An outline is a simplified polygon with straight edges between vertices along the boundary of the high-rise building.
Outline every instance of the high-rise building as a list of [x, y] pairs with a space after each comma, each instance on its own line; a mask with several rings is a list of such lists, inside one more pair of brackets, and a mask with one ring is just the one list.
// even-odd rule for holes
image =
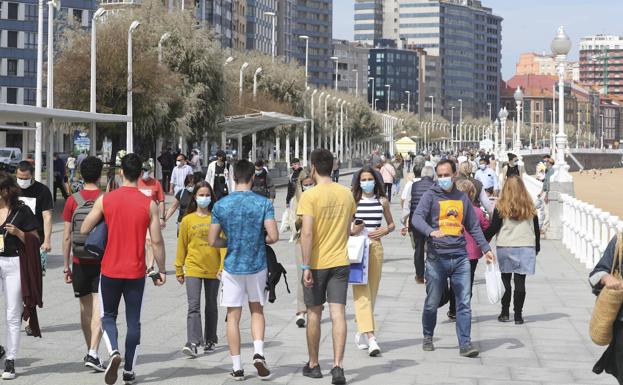
[[[36, 101], [37, 38], [38, 3], [33, 0], [15, 0], [13, 1], [0, 1], [0, 102], [5, 103], [35, 105]], [[96, 7], [96, 0], [63, 0], [60, 12], [56, 14], [57, 25], [72, 17], [85, 28], [89, 28], [93, 12]], [[47, 42], [47, 4], [44, 14], [44, 42]], [[45, 46], [43, 52], [48, 52]]]
[[244, 51], [246, 48], [246, 42], [247, 38], [246, 36], [247, 20], [246, 18], [247, 2], [246, 0], [233, 0], [232, 27], [232, 49], [239, 51]]
[[600, 90], [601, 94], [606, 94], [623, 95], [623, 36], [599, 35], [595, 35], [582, 38], [580, 42], [580, 82], [586, 85]]
[[333, 40], [333, 56], [338, 57], [338, 89], [358, 96], [364, 99], [368, 99], [368, 58], [370, 47], [362, 44], [339, 40]]
[[[496, 110], [499, 106], [499, 86], [501, 79], [501, 28], [502, 18], [493, 14], [492, 9], [483, 6], [481, 0], [383, 0], [381, 1], [357, 1], [355, 5], [355, 40], [365, 42], [378, 42], [378, 31], [381, 30], [382, 38], [397, 41], [399, 45], [424, 49], [429, 57], [436, 56], [440, 57], [441, 73], [440, 79], [441, 103], [435, 102], [441, 113], [450, 118], [450, 105], [462, 99], [464, 114], [477, 117], [488, 116], [489, 102]], [[378, 16], [382, 14], [381, 29], [377, 28]]]
[[420, 62], [417, 51], [401, 49], [394, 47], [377, 47], [370, 49], [368, 62], [369, 76], [375, 78], [374, 87], [374, 95], [372, 92], [372, 81], [369, 85], [370, 89], [370, 94], [373, 94], [372, 103], [376, 100], [376, 108], [379, 110], [400, 110], [402, 107], [405, 111], [409, 102], [410, 104], [409, 110], [414, 112], [418, 111], [419, 101], [420, 69]]
[[332, 0], [296, 0], [296, 26], [294, 32], [294, 42], [296, 49], [294, 56], [301, 65], [305, 66], [305, 57], [306, 43], [300, 36], [309, 36], [309, 57], [308, 62], [309, 84], [321, 87], [331, 87], [333, 83], [334, 64], [330, 59], [333, 53], [332, 38], [332, 28], [333, 24], [332, 7]]
[[286, 62], [289, 62], [294, 56], [296, 49], [295, 35], [297, 10], [297, 0], [279, 0], [277, 16], [278, 20], [277, 29], [277, 55], [285, 58]]
[[[246, 50], [256, 50], [268, 54], [272, 54], [273, 28], [273, 16], [267, 15], [264, 12], [272, 12], [278, 15], [278, 4], [279, 0], [247, 0], [247, 25], [246, 29], [247, 35]], [[275, 49], [277, 49], [277, 35], [278, 37], [277, 27], [278, 21], [275, 15]]]

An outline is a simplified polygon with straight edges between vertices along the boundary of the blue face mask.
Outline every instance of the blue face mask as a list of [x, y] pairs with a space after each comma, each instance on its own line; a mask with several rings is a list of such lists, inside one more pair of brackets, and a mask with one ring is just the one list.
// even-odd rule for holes
[[444, 190], [450, 190], [452, 186], [452, 177], [441, 177], [443, 178], [438, 178], [438, 183], [440, 187]]
[[198, 207], [202, 208], [206, 208], [210, 205], [211, 201], [211, 197], [196, 197], [196, 200]]
[[360, 184], [363, 192], [366, 193], [370, 193], [374, 192], [375, 182], [376, 181], [362, 181]]

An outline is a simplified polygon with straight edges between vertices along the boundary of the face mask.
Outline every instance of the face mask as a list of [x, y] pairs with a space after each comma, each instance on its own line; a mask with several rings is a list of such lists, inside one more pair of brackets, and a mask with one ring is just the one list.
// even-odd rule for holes
[[479, 167], [479, 169], [484, 170], [486, 167], [486, 165], [484, 164], [480, 164]]
[[196, 200], [198, 207], [203, 208], [207, 208], [211, 202], [211, 197], [197, 197]]
[[176, 166], [180, 167], [182, 165], [182, 161], [176, 161]]
[[256, 170], [255, 173], [255, 175], [259, 176], [260, 175], [261, 175], [263, 170]]
[[17, 183], [21, 189], [26, 189], [31, 186], [32, 182], [32, 179], [26, 179], [28, 180], [21, 179], [17, 179]]
[[440, 187], [444, 190], [450, 190], [452, 186], [452, 177], [441, 177], [443, 178], [438, 178], [438, 183]]
[[306, 191], [314, 187], [313, 183], [312, 185], [302, 186], [302, 191]]
[[375, 185], [375, 181], [364, 181], [360, 183], [363, 192], [368, 193], [372, 193], [374, 190]]
[[142, 179], [145, 180], [146, 180], [150, 179], [150, 175], [149, 171], [144, 171], [142, 175]]
[[194, 191], [194, 186], [190, 186], [186, 187], [187, 191], [191, 193]]

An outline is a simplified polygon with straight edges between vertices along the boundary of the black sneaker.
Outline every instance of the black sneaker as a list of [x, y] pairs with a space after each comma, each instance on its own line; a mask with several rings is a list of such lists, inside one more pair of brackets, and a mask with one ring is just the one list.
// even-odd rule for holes
[[27, 325], [25, 328], [25, 332], [27, 336], [32, 336], [33, 334], [32, 330], [30, 326], [31, 325]]
[[186, 355], [194, 358], [197, 357], [198, 353], [197, 345], [192, 343], [188, 343], [183, 347], [182, 352], [182, 353]]
[[265, 360], [265, 359], [266, 358], [259, 354], [255, 354], [253, 357], [253, 364], [256, 369], [258, 373], [258, 375], [262, 380], [266, 380], [270, 378], [271, 373]]
[[332, 384], [335, 385], [342, 385], [346, 384], [346, 381], [343, 368], [336, 366], [330, 372], [332, 376]]
[[425, 336], [423, 340], [423, 342], [422, 349], [425, 351], [433, 351], [435, 350], [433, 342], [433, 337], [431, 336]]
[[204, 347], [204, 354], [214, 353], [216, 347], [216, 343], [212, 342], [207, 342], [205, 346]]
[[476, 349], [471, 343], [461, 348], [460, 349], [460, 355], [464, 357], [473, 358], [478, 357], [479, 353], [478, 349]]
[[320, 366], [318, 363], [315, 367], [311, 368], [310, 369], [309, 362], [308, 361], [303, 368], [302, 372], [303, 376], [311, 378], [322, 378], [323, 376], [322, 372], [321, 371]]
[[243, 381], [245, 378], [244, 374], [244, 370], [241, 370], [233, 371], [233, 369], [231, 373], [230, 371], [230, 376], [236, 381]]
[[304, 314], [298, 314], [297, 317], [296, 321], [296, 325], [300, 328], [304, 328], [306, 323], [305, 316]]
[[130, 385], [134, 384], [135, 378], [136, 380], [135, 373], [133, 372], [126, 372], [124, 369], [123, 376], [123, 380], [125, 385]]
[[5, 361], [5, 367], [4, 371], [0, 377], [4, 380], [8, 380], [15, 379], [16, 375], [15, 372], [14, 364], [14, 360], [10, 360], [8, 359], [6, 360]]
[[509, 317], [509, 313], [504, 311], [502, 311], [498, 318], [497, 318], [499, 322], [509, 322], [510, 318]]
[[449, 311], [447, 313], [447, 317], [448, 317], [450, 321], [455, 321], [456, 319], [456, 313]]
[[106, 370], [99, 359], [87, 354], [84, 359], [85, 365], [85, 367], [88, 367], [94, 370], [99, 372], [103, 372]]
[[120, 366], [122, 360], [119, 351], [115, 351], [111, 354], [105, 373], [105, 383], [108, 385], [112, 385], [116, 383], [118, 376], [118, 370]]

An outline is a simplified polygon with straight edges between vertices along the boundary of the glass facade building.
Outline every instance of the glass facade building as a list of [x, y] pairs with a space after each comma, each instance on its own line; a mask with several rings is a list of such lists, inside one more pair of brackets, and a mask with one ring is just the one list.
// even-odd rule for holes
[[[373, 99], [378, 99], [376, 103], [377, 110], [387, 110], [389, 97], [389, 110], [399, 110], [402, 106], [406, 111], [408, 99], [410, 99], [410, 111], [417, 111], [418, 107], [419, 85], [419, 57], [416, 51], [397, 49], [399, 48], [374, 48], [369, 50], [368, 62], [369, 76], [374, 78], [374, 96], [370, 97], [369, 102], [373, 103]], [[371, 80], [368, 85], [369, 95], [373, 95]], [[406, 91], [411, 93], [409, 98]]]
[[305, 66], [305, 58], [306, 42], [298, 37], [304, 35], [309, 36], [309, 60], [308, 64], [309, 80], [309, 84], [319, 87], [332, 87], [333, 82], [334, 66], [333, 62], [330, 58], [333, 52], [332, 39], [332, 28], [333, 24], [332, 5], [332, 0], [297, 0], [296, 11], [296, 24], [294, 32], [295, 58], [301, 65]]

